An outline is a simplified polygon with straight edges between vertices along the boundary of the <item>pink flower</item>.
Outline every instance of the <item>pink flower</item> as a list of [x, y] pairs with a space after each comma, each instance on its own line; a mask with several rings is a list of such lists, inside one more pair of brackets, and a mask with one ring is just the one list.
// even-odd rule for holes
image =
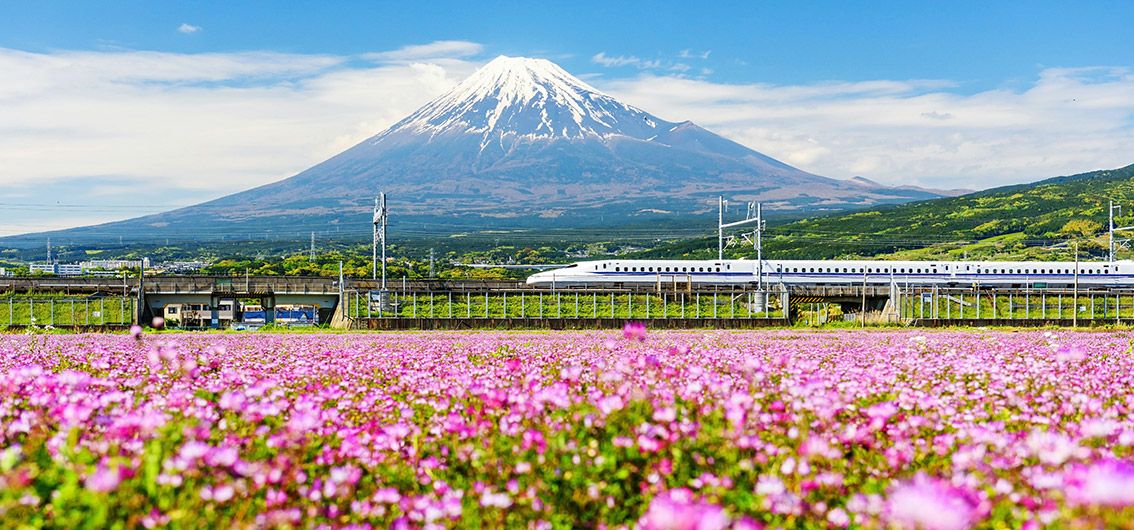
[[1063, 362], [1067, 363], [1080, 361], [1086, 358], [1086, 352], [1081, 347], [1073, 345], [1063, 345], [1056, 350], [1056, 358], [1059, 362]]
[[887, 518], [890, 523], [905, 528], [919, 528], [925, 530], [965, 530], [974, 526], [981, 518], [979, 504], [975, 496], [940, 480], [931, 478], [919, 473], [913, 480], [894, 487], [887, 498]]
[[233, 498], [235, 492], [233, 487], [227, 484], [223, 484], [215, 487], [211, 487], [207, 486], [201, 490], [200, 496], [204, 500], [210, 500], [219, 503], [223, 503]]
[[624, 325], [623, 332], [624, 337], [628, 340], [633, 340], [644, 341], [646, 337], [646, 325], [642, 322], [628, 322]]
[[850, 524], [850, 519], [846, 511], [841, 508], [834, 508], [827, 513], [827, 520], [833, 527], [844, 528]]
[[143, 330], [142, 326], [136, 325], [132, 325], [129, 330], [130, 335], [137, 340], [140, 340]]
[[165, 322], [164, 318], [160, 317], [154, 317], [151, 322], [151, 326], [156, 329], [163, 329]]
[[97, 492], [103, 493], [111, 491], [117, 488], [121, 481], [121, 474], [117, 468], [113, 469], [109, 468], [105, 463], [99, 463], [94, 472], [85, 478], [84, 484], [87, 489]]
[[720, 506], [696, 500], [688, 489], [680, 488], [661, 493], [652, 500], [646, 512], [639, 521], [639, 528], [646, 530], [718, 530], [726, 528], [730, 522], [730, 518]]
[[1113, 507], [1134, 506], [1134, 465], [1129, 462], [1113, 460], [1106, 460], [1091, 464], [1089, 467], [1079, 469], [1073, 472], [1076, 476], [1070, 481], [1072, 484], [1068, 492], [1068, 499], [1074, 503], [1084, 505], [1100, 505]]
[[482, 494], [480, 500], [481, 506], [488, 507], [508, 508], [512, 505], [512, 501], [509, 495], [505, 493], [494, 493], [490, 490], [486, 489]]

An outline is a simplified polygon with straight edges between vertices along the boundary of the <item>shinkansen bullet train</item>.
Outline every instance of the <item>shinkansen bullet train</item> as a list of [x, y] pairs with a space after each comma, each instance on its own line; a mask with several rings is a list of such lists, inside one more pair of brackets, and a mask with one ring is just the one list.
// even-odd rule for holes
[[[1025, 262], [959, 261], [848, 261], [826, 260], [764, 260], [760, 271], [765, 284], [814, 285], [878, 284], [965, 286], [977, 284], [987, 286], [1070, 286], [1075, 283], [1094, 286], [1134, 286], [1134, 262], [1128, 260], [1114, 262]], [[756, 284], [759, 280], [757, 260], [608, 260], [580, 262], [561, 268], [532, 274], [527, 280], [528, 285], [543, 287], [611, 287], [648, 284], [712, 285], [733, 286]]]

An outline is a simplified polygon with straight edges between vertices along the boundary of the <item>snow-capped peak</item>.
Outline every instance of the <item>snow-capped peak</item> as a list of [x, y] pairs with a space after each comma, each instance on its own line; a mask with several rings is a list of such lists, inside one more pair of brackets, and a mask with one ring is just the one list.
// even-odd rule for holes
[[430, 102], [408, 117], [375, 138], [375, 144], [396, 133], [425, 134], [431, 137], [453, 134], [478, 136], [482, 149], [497, 142], [504, 148], [514, 141], [544, 139], [580, 139], [589, 136], [606, 137], [619, 134], [645, 140], [671, 124], [604, 94], [546, 59], [499, 56], [486, 64], [447, 93]]

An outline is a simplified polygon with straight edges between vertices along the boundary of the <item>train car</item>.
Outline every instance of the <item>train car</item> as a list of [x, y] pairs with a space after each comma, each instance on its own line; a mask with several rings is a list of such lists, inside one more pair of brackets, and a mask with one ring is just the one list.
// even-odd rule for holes
[[288, 325], [312, 325], [317, 323], [317, 308], [314, 306], [293, 305], [289, 306], [277, 306], [275, 314], [275, 322]]
[[253, 304], [243, 305], [241, 323], [246, 324], [266, 324], [266, 312], [262, 306]]
[[168, 304], [163, 307], [163, 316], [169, 326], [173, 327], [196, 328], [210, 327], [215, 312], [219, 325], [226, 325], [235, 318], [234, 303], [229, 300], [222, 300], [215, 308], [206, 303], [178, 303]]
[[865, 260], [765, 260], [760, 263], [753, 260], [602, 260], [576, 263], [563, 268], [535, 273], [526, 280], [528, 285], [539, 287], [610, 287], [663, 284], [710, 286], [748, 286], [762, 281], [769, 284], [810, 285], [886, 284], [960, 286], [975, 285], [1017, 287], [1042, 285], [1049, 286], [1069, 286], [1073, 284], [1114, 287], [1134, 285], [1134, 261], [1101, 262], [1008, 262], [978, 261], [887, 261]]

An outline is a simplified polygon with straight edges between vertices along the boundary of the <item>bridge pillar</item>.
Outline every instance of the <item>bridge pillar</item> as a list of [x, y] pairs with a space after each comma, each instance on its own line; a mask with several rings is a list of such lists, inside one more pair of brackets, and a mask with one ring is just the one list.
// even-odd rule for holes
[[264, 309], [265, 315], [265, 324], [270, 324], [275, 322], [275, 299], [274, 295], [266, 295], [260, 298], [261, 304]]

